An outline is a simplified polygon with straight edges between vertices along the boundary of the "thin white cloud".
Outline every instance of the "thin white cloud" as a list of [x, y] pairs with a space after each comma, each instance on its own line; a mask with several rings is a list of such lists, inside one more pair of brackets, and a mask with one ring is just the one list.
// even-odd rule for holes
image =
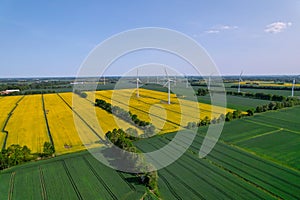
[[273, 23], [272, 23], [266, 26], [265, 30], [263, 30], [267, 33], [274, 33], [274, 34], [282, 32], [289, 27], [293, 25], [292, 24], [291, 22], [275, 22]]
[[214, 27], [204, 32], [208, 34], [214, 34], [222, 32], [220, 31], [231, 30], [236, 29], [239, 27], [237, 26], [221, 25], [217, 25], [219, 26], [214, 26]]
[[210, 34], [215, 34], [221, 32], [218, 30], [208, 30], [204, 32]]

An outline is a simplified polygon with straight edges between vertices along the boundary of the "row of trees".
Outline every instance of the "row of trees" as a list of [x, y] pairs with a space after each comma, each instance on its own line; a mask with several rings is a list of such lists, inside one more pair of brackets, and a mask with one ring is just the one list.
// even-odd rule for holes
[[206, 116], [206, 117], [198, 122], [199, 123], [193, 122], [189, 122], [187, 125], [187, 129], [191, 129], [202, 126], [206, 126], [210, 124], [215, 124], [225, 120], [226, 122], [231, 121], [235, 119], [239, 119], [243, 117], [249, 116], [253, 116], [255, 112], [256, 113], [259, 113], [268, 111], [273, 110], [277, 110], [288, 107], [292, 107], [295, 106], [300, 105], [300, 99], [296, 98], [292, 98], [290, 97], [283, 100], [285, 101], [279, 102], [271, 102], [267, 104], [258, 106], [257, 105], [256, 109], [251, 109], [247, 110], [247, 114], [246, 114], [239, 110], [236, 110], [232, 112], [228, 112], [226, 115], [220, 114], [219, 118], [215, 118], [211, 120], [210, 118]]
[[238, 93], [240, 92], [227, 91], [227, 95], [243, 96], [243, 97], [259, 99], [265, 100], [276, 101], [285, 101], [287, 98], [284, 96], [280, 95], [276, 95], [261, 93], [253, 93], [245, 92], [247, 93], [242, 92]]
[[264, 112], [271, 110], [278, 110], [284, 108], [291, 107], [295, 106], [300, 105], [300, 99], [296, 98], [292, 98], [290, 97], [285, 100], [281, 102], [271, 102], [268, 104], [257, 106], [255, 110], [254, 111], [255, 113], [259, 113]]
[[39, 156], [43, 158], [48, 157], [53, 155], [55, 151], [54, 146], [49, 142], [45, 142], [43, 148], [43, 152], [39, 154], [40, 155], [35, 154], [31, 154], [31, 150], [25, 145], [26, 146], [21, 146], [18, 144], [14, 144], [10, 146], [6, 149], [3, 149], [0, 153], [0, 170], [21, 164], [35, 159]]
[[[116, 149], [112, 152], [119, 154], [118, 156], [120, 156], [122, 160], [123, 168], [125, 164], [125, 166], [132, 170], [132, 169], [136, 169], [139, 171], [144, 171], [144, 173], [135, 174], [140, 178], [140, 181], [157, 195], [159, 195], [158, 192], [158, 186], [157, 182], [158, 180], [158, 176], [157, 172], [154, 167], [150, 164], [145, 163], [141, 153], [133, 144], [132, 142], [137, 139], [136, 134], [137, 136], [137, 132], [130, 129], [130, 128], [125, 131], [121, 129], [113, 129], [112, 131], [108, 131], [106, 134], [107, 139], [108, 139], [116, 146], [125, 151], [119, 151]], [[115, 148], [117, 147], [112, 146], [111, 148]]]
[[101, 99], [96, 99], [96, 101], [95, 105], [105, 110], [110, 113], [111, 113], [124, 120], [134, 125], [135, 125], [144, 130], [144, 134], [148, 137], [153, 136], [155, 133], [155, 126], [149, 122], [144, 121], [139, 119], [137, 115], [133, 114], [129, 111], [127, 111], [117, 106], [114, 106]]
[[[259, 89], [264, 89], [279, 90], [291, 90], [291, 87], [279, 86], [269, 86], [253, 85], [240, 85], [241, 88]], [[238, 85], [232, 85], [231, 88], [238, 88]], [[298, 90], [300, 91], [300, 87], [295, 87], [294, 89], [295, 91]]]

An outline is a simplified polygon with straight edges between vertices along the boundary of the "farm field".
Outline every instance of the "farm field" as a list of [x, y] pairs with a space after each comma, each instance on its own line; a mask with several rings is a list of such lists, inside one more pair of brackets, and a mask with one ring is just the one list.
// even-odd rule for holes
[[[162, 92], [140, 89], [140, 97], [138, 100], [135, 95], [136, 95], [135, 90], [131, 89], [125, 89], [123, 90], [115, 90], [114, 92], [111, 90], [103, 91], [99, 91], [95, 93], [96, 98], [102, 99], [120, 107], [131, 112], [136, 115], [143, 120], [152, 122], [160, 131], [160, 133], [164, 133], [179, 130], [181, 124], [183, 128], [189, 122], [197, 122], [207, 116], [212, 119], [219, 117], [221, 113], [225, 112], [226, 113], [233, 110], [229, 109], [224, 109], [220, 107], [214, 107], [215, 111], [213, 114], [212, 110], [212, 106], [208, 104], [204, 104], [177, 98], [173, 93], [171, 99], [172, 104], [170, 105], [166, 104], [167, 98], [167, 94]], [[199, 110], [199, 113], [195, 112], [195, 109]], [[90, 101], [92, 95], [90, 93]], [[166, 122], [164, 124], [165, 118]]]
[[[47, 113], [47, 117], [50, 130], [53, 140], [56, 151], [57, 154], [68, 153], [77, 151], [85, 149], [82, 141], [78, 134], [74, 123], [73, 112], [57, 94], [46, 94], [44, 96], [45, 108]], [[90, 136], [90, 141], [85, 141], [87, 146], [88, 144], [93, 145], [99, 138], [94, 137], [88, 127], [78, 120], [79, 121], [77, 125], [82, 129], [85, 130], [87, 135]]]
[[[285, 97], [291, 96], [291, 90], [275, 90], [269, 89], [249, 88], [241, 88], [241, 92], [259, 93], [263, 93], [275, 95], [275, 94], [278, 95], [287, 96]], [[238, 88], [233, 88], [227, 87], [226, 90], [229, 91], [235, 91], [236, 93], [237, 89]], [[300, 96], [300, 91], [296, 90], [295, 92], [294, 90], [294, 95], [296, 96]]]
[[[227, 104], [227, 108], [237, 110], [246, 111], [249, 109], [254, 109], [259, 105], [264, 105], [269, 103], [269, 101], [257, 99], [253, 99], [235, 96], [230, 95], [226, 95]], [[147, 89], [152, 89], [160, 92], [164, 92], [163, 96], [167, 95], [165, 93], [167, 92], [166, 88], [150, 85], [146, 86], [142, 86]], [[205, 95], [207, 96], [201, 96], [197, 97], [198, 102], [205, 104], [210, 104], [211, 102], [210, 95]], [[289, 96], [291, 92], [290, 91], [276, 90], [266, 90], [265, 93], [271, 94], [284, 93], [284, 96]], [[195, 91], [195, 93], [200, 88], [206, 89], [208, 87], [197, 86], [192, 86]], [[228, 91], [237, 91], [237, 89], [228, 87], [229, 88], [225, 88], [227, 92]], [[175, 88], [180, 92], [182, 89], [182, 94], [187, 89], [185, 88]], [[188, 100], [195, 101], [194, 97], [192, 98], [188, 96], [184, 99]], [[258, 89], [257, 91], [252, 91], [254, 92], [265, 92]], [[295, 91], [295, 94], [297, 94], [297, 91]], [[243, 90], [244, 92], [244, 87]]]
[[[77, 95], [75, 95], [72, 93], [62, 93], [60, 94], [59, 94], [67, 103], [70, 107], [72, 105], [72, 101], [75, 101], [81, 106], [77, 107], [73, 107], [73, 110], [78, 112], [80, 115], [89, 125], [92, 128], [103, 138], [106, 132], [110, 131], [115, 128], [122, 128], [125, 130], [129, 128], [133, 128], [137, 130], [140, 135], [143, 131], [134, 126], [116, 117], [102, 109], [94, 106], [94, 101], [89, 101], [86, 99], [82, 98]], [[98, 120], [92, 120], [94, 119], [93, 114], [95, 114], [89, 111], [94, 110], [95, 110], [96, 118]]]
[[[237, 198], [248, 199], [276, 199], [280, 198], [285, 199], [298, 199], [300, 192], [300, 181], [299, 154], [300, 134], [288, 131], [276, 126], [274, 127], [260, 125], [250, 122], [253, 118], [249, 118], [226, 123], [222, 133], [221, 138], [212, 151], [205, 159], [199, 159], [197, 156], [203, 141], [203, 137], [206, 132], [207, 127], [201, 127], [189, 150], [177, 161], [166, 168], [159, 170], [159, 189], [163, 198], [167, 199], [180, 198], [178, 197], [191, 199], [198, 197], [211, 199], [216, 197], [228, 199]], [[136, 142], [136, 145], [143, 151], [148, 152], [159, 149], [167, 144], [176, 135], [172, 133]], [[272, 112], [273, 116], [299, 112], [299, 107]], [[172, 151], [168, 152], [163, 152], [168, 156], [172, 156]], [[221, 179], [226, 177], [226, 181]], [[264, 113], [268, 115], [271, 113]]]
[[31, 163], [5, 170], [0, 172], [0, 199], [30, 199], [100, 199], [140, 199], [144, 194], [146, 190], [145, 187], [136, 182], [128, 181], [130, 180], [134, 180], [134, 176], [115, 171], [101, 164], [86, 152], [72, 154], [61, 156], [54, 159]]
[[46, 126], [46, 121], [44, 117], [43, 109], [42, 104], [42, 95], [31, 95], [29, 96], [25, 96], [13, 112], [6, 126], [6, 130], [8, 131], [8, 135], [6, 143], [6, 147], [7, 147], [13, 144], [19, 144], [22, 146], [26, 145], [33, 152], [41, 152], [44, 142], [48, 141], [49, 143], [49, 138]]
[[[16, 105], [16, 103], [23, 97], [19, 96], [10, 96], [12, 97], [7, 97], [3, 98], [3, 96], [0, 100], [0, 113], [1, 111], [0, 120], [1, 132], [5, 127], [5, 123], [7, 120], [9, 114], [13, 109]], [[0, 134], [0, 147], [2, 148], [4, 144], [3, 144], [5, 140], [6, 136], [6, 133], [2, 132]]]

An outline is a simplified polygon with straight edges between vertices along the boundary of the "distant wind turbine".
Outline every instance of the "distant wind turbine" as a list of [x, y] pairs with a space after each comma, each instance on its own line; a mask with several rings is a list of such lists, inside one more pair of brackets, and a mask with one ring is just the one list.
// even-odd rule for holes
[[136, 80], [136, 84], [137, 94], [136, 92], [137, 98], [139, 98], [139, 83], [141, 83], [140, 79], [139, 78], [139, 73], [137, 68], [137, 75]]
[[175, 81], [173, 81], [173, 80], [169, 78], [166, 68], [165, 67], [165, 72], [167, 77], [167, 81], [164, 86], [165, 88], [168, 84], [168, 104], [170, 104], [171, 103], [170, 98], [170, 83]]
[[241, 71], [241, 73], [239, 77], [238, 91], [239, 94], [240, 92], [241, 81], [243, 81], [242, 78], [243, 71]]
[[294, 97], [294, 91], [295, 83], [296, 81], [294, 77], [292, 85], [292, 95], [290, 96]]

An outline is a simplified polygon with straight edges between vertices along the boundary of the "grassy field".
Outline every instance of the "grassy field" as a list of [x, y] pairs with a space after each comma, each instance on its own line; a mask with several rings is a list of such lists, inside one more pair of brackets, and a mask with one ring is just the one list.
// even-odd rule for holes
[[[288, 199], [296, 199], [300, 194], [300, 172], [289, 169], [271, 161], [254, 155], [238, 148], [227, 145], [222, 142], [218, 142], [211, 153], [204, 159], [199, 159], [197, 156], [204, 137], [198, 135], [189, 149], [181, 158], [169, 166], [159, 171], [159, 189], [163, 198], [168, 199], [180, 198], [185, 199], [200, 199], [198, 198], [211, 199], [217, 198], [224, 199], [275, 199], [279, 198]], [[137, 142], [136, 145], [142, 150], [146, 152], [156, 150], [166, 145], [174, 136], [174, 134], [168, 134], [163, 136]], [[166, 156], [171, 156], [177, 150], [164, 152]]]
[[115, 171], [101, 164], [87, 152], [83, 152], [62, 156], [49, 160], [31, 163], [16, 167], [0, 172], [0, 199], [64, 199], [140, 199], [146, 191], [145, 187], [136, 182], [134, 176]]
[[45, 141], [49, 141], [49, 138], [46, 127], [46, 122], [44, 117], [42, 103], [42, 99], [41, 95], [31, 95], [29, 96], [25, 96], [24, 98], [18, 105], [14, 111], [7, 124], [6, 129], [8, 132], [8, 136], [6, 146], [7, 147], [13, 144], [19, 144], [22, 146], [26, 145], [34, 152], [42, 152], [42, 147]]

